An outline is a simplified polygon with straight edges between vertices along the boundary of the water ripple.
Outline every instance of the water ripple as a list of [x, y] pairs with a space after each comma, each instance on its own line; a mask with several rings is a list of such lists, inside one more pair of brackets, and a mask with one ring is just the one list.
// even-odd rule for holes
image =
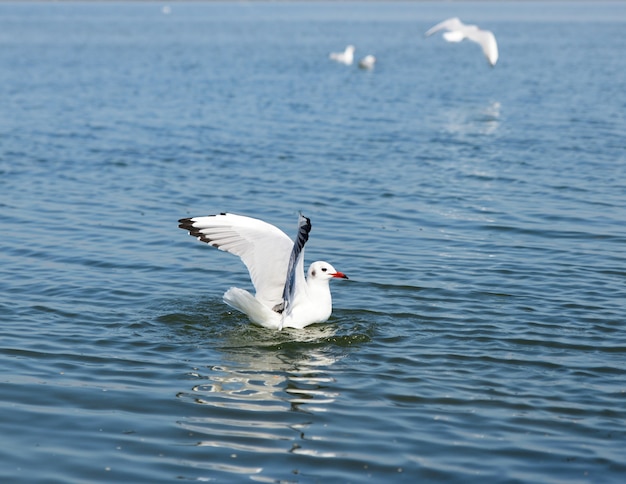
[[[503, 40], [503, 61], [490, 71], [470, 45], [453, 46], [433, 41], [405, 42], [446, 16], [449, 5], [415, 2], [315, 5], [304, 2], [174, 2], [169, 15], [150, 3], [0, 3], [0, 96], [7, 114], [0, 122], [0, 319], [3, 325], [0, 346], [0, 481], [145, 482], [251, 480], [265, 482], [417, 482], [421, 481], [622, 482], [626, 382], [624, 316], [626, 309], [624, 105], [623, 5], [619, 2], [575, 2], [565, 8], [545, 3], [541, 21], [525, 2], [457, 3], [458, 15], [480, 16]], [[224, 304], [221, 296], [230, 285], [251, 289], [247, 271], [238, 259], [198, 243], [177, 228], [178, 218], [224, 211], [247, 214], [276, 223], [291, 235], [299, 210], [314, 220], [306, 260], [327, 259], [352, 278], [333, 287], [333, 314], [328, 322], [297, 331], [268, 332]], [[323, 61], [342, 41], [338, 31], [381, 59], [375, 70], [369, 73]]]

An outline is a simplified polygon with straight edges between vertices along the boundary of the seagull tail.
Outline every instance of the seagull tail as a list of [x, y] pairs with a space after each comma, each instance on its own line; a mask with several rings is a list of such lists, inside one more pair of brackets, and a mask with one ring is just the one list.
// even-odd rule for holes
[[252, 294], [245, 290], [235, 287], [231, 287], [223, 296], [224, 302], [230, 306], [246, 314], [252, 323], [271, 329], [282, 330], [282, 318], [281, 314], [275, 312], [265, 306], [255, 298]]

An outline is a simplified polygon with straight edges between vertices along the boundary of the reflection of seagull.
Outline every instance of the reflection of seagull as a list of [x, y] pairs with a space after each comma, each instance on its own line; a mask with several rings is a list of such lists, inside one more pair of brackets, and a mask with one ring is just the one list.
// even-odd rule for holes
[[345, 49], [345, 51], [340, 53], [330, 53], [329, 57], [330, 59], [350, 66], [353, 62], [354, 58], [355, 47], [352, 45], [348, 45]]
[[329, 281], [334, 278], [348, 278], [344, 274], [335, 270], [329, 263], [320, 261], [312, 263], [305, 279], [304, 266], [304, 246], [307, 241], [311, 227], [310, 219], [300, 215], [295, 243], [286, 234], [276, 227], [258, 219], [238, 215], [224, 214], [181, 219], [179, 227], [189, 231], [191, 235], [208, 244], [239, 256], [247, 267], [256, 291], [255, 297], [246, 290], [232, 287], [224, 295], [224, 302], [246, 314], [253, 323], [272, 329], [280, 330], [285, 327], [302, 328], [311, 324], [325, 321], [331, 316], [332, 304]]
[[372, 69], [374, 66], [376, 62], [376, 58], [372, 55], [368, 55], [366, 56], [360, 60], [358, 66], [363, 69]]
[[441, 22], [428, 30], [424, 35], [427, 37], [441, 30], [446, 30], [443, 35], [444, 39], [449, 42], [460, 42], [466, 38], [481, 45], [483, 51], [490, 65], [494, 67], [498, 59], [498, 49], [495, 37], [491, 31], [479, 29], [476, 25], [466, 25], [461, 22], [460, 19], [455, 17]]

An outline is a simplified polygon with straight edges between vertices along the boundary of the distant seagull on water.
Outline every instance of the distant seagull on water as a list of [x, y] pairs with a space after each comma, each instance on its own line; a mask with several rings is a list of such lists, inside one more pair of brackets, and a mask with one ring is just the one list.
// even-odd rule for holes
[[327, 262], [319, 261], [311, 263], [305, 278], [304, 265], [304, 246], [308, 239], [311, 228], [310, 219], [300, 214], [298, 222], [298, 231], [294, 242], [278, 228], [259, 219], [227, 213], [222, 214], [180, 219], [179, 227], [187, 231], [199, 240], [219, 249], [239, 256], [247, 267], [256, 292], [254, 296], [245, 290], [232, 286], [223, 296], [224, 302], [247, 315], [253, 323], [271, 329], [280, 330], [287, 327], [300, 329], [312, 324], [326, 321], [332, 313], [332, 301], [329, 283], [332, 278], [348, 279], [346, 275], [338, 271]]
[[329, 54], [329, 58], [334, 61], [348, 65], [352, 64], [354, 60], [354, 56], [355, 48], [353, 45], [348, 45], [343, 52], [333, 52]]
[[367, 55], [359, 61], [358, 66], [362, 69], [373, 69], [376, 62], [376, 60], [375, 56], [371, 55]]
[[443, 34], [443, 38], [449, 42], [460, 42], [465, 39], [478, 43], [482, 48], [483, 52], [491, 66], [494, 67], [498, 59], [498, 49], [496, 40], [494, 34], [490, 31], [481, 29], [475, 25], [467, 25], [462, 23], [459, 18], [455, 17], [441, 22], [426, 31], [425, 36], [427, 37], [441, 30], [447, 30]]

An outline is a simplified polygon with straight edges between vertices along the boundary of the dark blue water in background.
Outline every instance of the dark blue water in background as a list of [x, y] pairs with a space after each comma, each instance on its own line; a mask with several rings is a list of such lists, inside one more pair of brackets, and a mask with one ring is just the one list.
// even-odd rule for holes
[[[182, 481], [339, 482], [622, 482], [626, 474], [626, 55], [626, 4], [622, 2], [172, 3], [170, 14], [163, 14], [164, 3], [89, 3], [0, 3], [0, 479], [4, 482], [178, 482]], [[221, 294], [230, 286], [250, 287], [246, 270], [238, 259], [201, 244], [176, 227], [178, 218], [227, 211], [263, 218], [293, 235], [299, 210], [313, 220], [306, 260], [326, 259], [352, 278], [333, 285], [334, 313], [328, 324], [278, 333], [254, 327], [222, 303]], [[477, 45], [422, 38], [425, 29], [452, 15], [492, 30], [499, 40], [500, 60], [491, 70]], [[372, 72], [329, 62], [328, 55], [350, 43], [357, 45], [356, 58], [373, 53], [379, 60]]]

